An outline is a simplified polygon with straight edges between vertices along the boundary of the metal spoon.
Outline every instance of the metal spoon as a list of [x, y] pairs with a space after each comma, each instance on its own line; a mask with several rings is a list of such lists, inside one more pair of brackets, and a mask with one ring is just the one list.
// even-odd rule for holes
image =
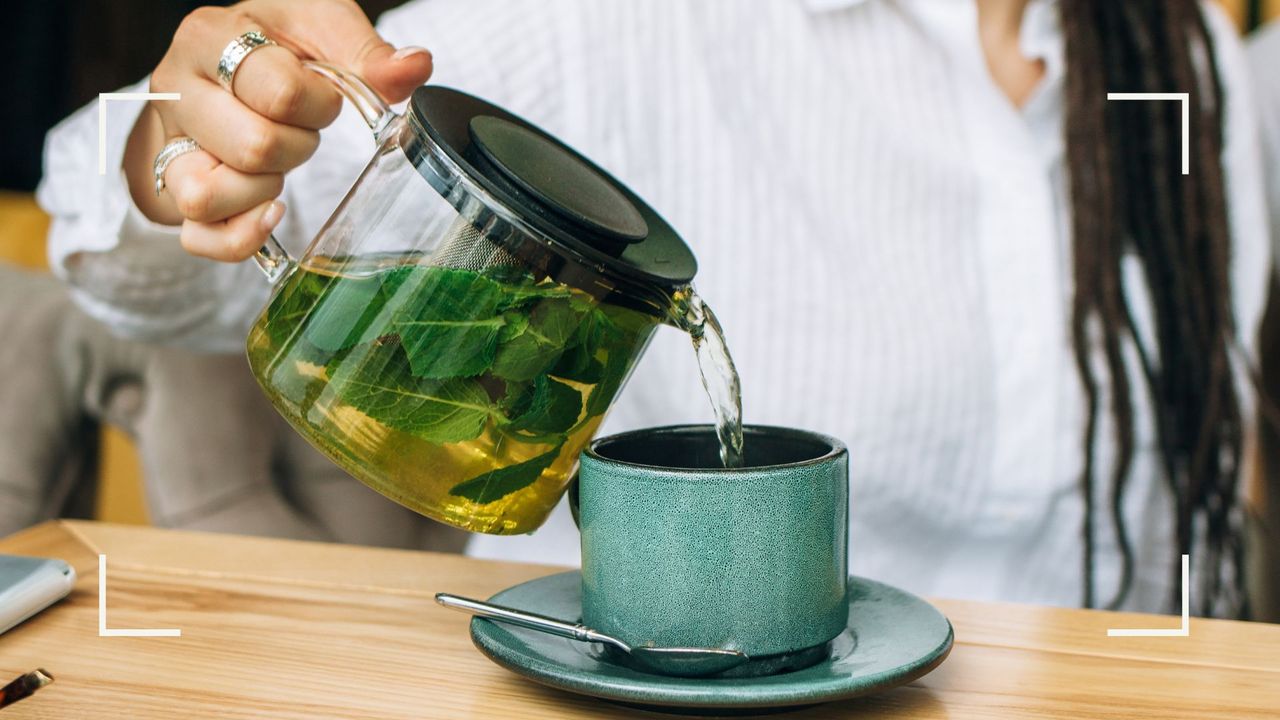
[[745, 653], [735, 650], [712, 648], [663, 647], [633, 647], [616, 638], [596, 631], [585, 626], [485, 602], [439, 592], [434, 599], [443, 606], [506, 623], [579, 641], [607, 644], [625, 653], [642, 668], [660, 674], [681, 677], [701, 677], [718, 674], [747, 662], [749, 658]]

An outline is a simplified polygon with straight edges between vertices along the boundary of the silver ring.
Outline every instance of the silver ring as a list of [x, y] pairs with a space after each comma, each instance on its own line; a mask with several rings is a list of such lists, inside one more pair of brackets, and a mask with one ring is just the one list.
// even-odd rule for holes
[[180, 136], [167, 143], [156, 156], [153, 166], [156, 194], [160, 195], [165, 188], [165, 173], [172, 162], [182, 155], [201, 149], [198, 143], [190, 137]]
[[256, 31], [248, 31], [231, 41], [224, 49], [220, 57], [217, 68], [218, 81], [228, 92], [232, 92], [232, 84], [234, 76], [241, 62], [253, 51], [261, 47], [276, 44], [260, 32]]

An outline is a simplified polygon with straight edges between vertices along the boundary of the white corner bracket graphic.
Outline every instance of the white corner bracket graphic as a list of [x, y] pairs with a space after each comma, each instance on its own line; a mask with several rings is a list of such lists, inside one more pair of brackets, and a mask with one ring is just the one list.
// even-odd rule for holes
[[1172, 629], [1108, 629], [1106, 634], [1110, 637], [1186, 637], [1190, 636], [1189, 617], [1189, 555], [1183, 554], [1181, 558], [1181, 571], [1182, 577], [1181, 591], [1182, 607], [1180, 628]]
[[98, 144], [98, 175], [106, 175], [106, 102], [114, 100], [145, 101], [155, 100], [168, 101], [176, 101], [181, 99], [180, 93], [99, 93], [98, 98], [99, 131]]
[[106, 610], [106, 554], [99, 554], [99, 637], [180, 637], [182, 632], [178, 629], [107, 629]]
[[1107, 100], [1130, 101], [1168, 101], [1177, 100], [1181, 102], [1182, 108], [1182, 175], [1190, 175], [1190, 93], [1139, 93], [1115, 92], [1107, 94]]

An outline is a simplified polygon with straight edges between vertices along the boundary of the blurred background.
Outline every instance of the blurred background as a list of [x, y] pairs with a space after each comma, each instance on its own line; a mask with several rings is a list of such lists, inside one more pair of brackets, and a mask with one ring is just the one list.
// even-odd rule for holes
[[[20, 0], [5, 4], [6, 40], [0, 44], [0, 59], [8, 71], [0, 74], [0, 93], [9, 100], [0, 120], [0, 272], [17, 268], [33, 273], [46, 273], [45, 242], [49, 222], [32, 196], [41, 176], [44, 134], [66, 116], [103, 93], [137, 81], [153, 68], [165, 52], [182, 17], [200, 5], [230, 5], [230, 1], [164, 0]], [[38, 452], [24, 453], [25, 467], [10, 467], [12, 460], [0, 460], [0, 536], [15, 530], [5, 523], [6, 493], [27, 492], [12, 487], [32, 465], [70, 476], [61, 497], [40, 503], [61, 515], [90, 516], [113, 522], [145, 524], [149, 519], [142, 487], [142, 466], [132, 438], [109, 423], [99, 424], [100, 408], [84, 408], [84, 415], [59, 417], [75, 440], [75, 448], [55, 448], [56, 452], [75, 456], [42, 463]], [[10, 304], [30, 298], [36, 286], [14, 287], [14, 275], [3, 274], [0, 286], [0, 316]], [[363, 0], [359, 3], [373, 19], [404, 0]], [[14, 405], [14, 388], [7, 379], [0, 382], [0, 407]], [[10, 422], [23, 422], [20, 410], [17, 420], [0, 419], [0, 433], [27, 435], [31, 427], [12, 428]], [[0, 317], [0, 331], [7, 329], [6, 321]], [[23, 362], [11, 353], [5, 360]]]
[[[35, 273], [45, 272], [45, 238], [48, 220], [35, 204], [32, 193], [40, 178], [42, 145], [46, 131], [72, 111], [96, 98], [98, 93], [115, 89], [145, 76], [163, 54], [179, 21], [198, 5], [223, 4], [188, 0], [22, 0], [5, 4], [7, 26], [0, 54], [8, 71], [0, 75], [0, 89], [9, 101], [0, 119], [0, 265], [16, 266]], [[71, 467], [59, 470], [77, 475], [73, 491], [56, 500], [58, 514], [89, 516], [113, 522], [146, 523], [148, 518], [141, 482], [141, 466], [131, 438], [96, 419], [104, 414], [86, 409], [82, 415], [71, 414], [59, 420], [75, 429], [75, 445], [60, 451], [77, 455]], [[1221, 0], [1246, 34], [1280, 13], [1280, 0]], [[396, 0], [366, 0], [360, 3], [372, 18], [400, 3]], [[17, 402], [11, 382], [0, 381], [0, 408]], [[22, 302], [6, 295], [0, 292], [0, 303]], [[0, 422], [0, 434], [16, 431]]]

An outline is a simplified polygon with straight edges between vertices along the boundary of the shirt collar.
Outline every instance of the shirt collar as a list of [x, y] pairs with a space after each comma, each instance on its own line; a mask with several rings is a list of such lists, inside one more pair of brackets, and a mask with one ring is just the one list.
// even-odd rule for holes
[[839, 10], [861, 5], [869, 1], [867, 0], [803, 0], [804, 5], [812, 12], [817, 13], [827, 12]]
[[1026, 57], [1045, 61], [1050, 78], [1059, 74], [1064, 65], [1065, 42], [1062, 31], [1058, 6], [1060, 0], [1033, 0], [1026, 9], [1020, 35], [1020, 41], [1022, 52]]

